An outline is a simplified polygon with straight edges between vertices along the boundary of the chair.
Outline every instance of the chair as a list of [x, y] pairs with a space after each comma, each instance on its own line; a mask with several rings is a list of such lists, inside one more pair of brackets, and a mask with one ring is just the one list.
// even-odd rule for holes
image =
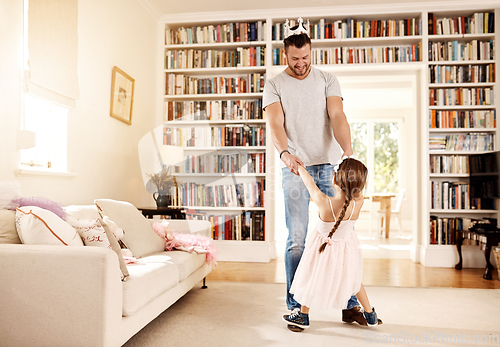
[[[397, 201], [394, 207], [391, 211], [391, 217], [395, 216], [397, 222], [400, 235], [402, 235], [402, 221], [400, 215], [401, 207], [402, 203], [405, 193], [405, 189], [401, 189], [398, 194], [397, 197]], [[380, 233], [383, 233], [384, 229], [384, 223], [385, 211], [380, 210], [377, 212], [379, 219], [380, 217]]]

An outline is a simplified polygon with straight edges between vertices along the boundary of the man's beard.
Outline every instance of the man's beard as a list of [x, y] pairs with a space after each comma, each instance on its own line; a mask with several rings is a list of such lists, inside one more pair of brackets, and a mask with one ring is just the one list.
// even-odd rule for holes
[[296, 75], [298, 76], [302, 76], [306, 74], [309, 71], [311, 64], [308, 64], [303, 70], [299, 70], [294, 67], [290, 65], [289, 66], [290, 70]]

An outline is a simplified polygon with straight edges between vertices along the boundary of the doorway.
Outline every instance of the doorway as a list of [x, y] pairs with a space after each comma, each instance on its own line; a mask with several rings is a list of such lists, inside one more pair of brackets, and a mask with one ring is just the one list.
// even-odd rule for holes
[[[391, 217], [389, 237], [385, 238], [385, 232], [381, 232], [381, 220], [379, 216], [380, 203], [367, 198], [356, 226], [356, 230], [363, 252], [363, 257], [373, 259], [411, 259], [411, 247], [416, 235], [416, 218], [415, 214], [418, 173], [415, 166], [414, 154], [417, 144], [417, 134], [415, 127], [417, 123], [418, 71], [368, 72], [362, 76], [354, 75], [348, 71], [332, 71], [339, 79], [344, 100], [344, 111], [351, 126], [351, 137], [353, 144], [354, 156], [364, 162], [369, 169], [369, 183], [366, 194], [371, 197], [374, 193], [394, 194], [391, 200], [391, 210], [396, 214], [395, 208], [400, 193], [404, 192], [398, 214]], [[283, 195], [281, 187], [281, 169], [276, 171], [275, 214], [275, 234], [277, 254], [278, 258], [283, 257], [288, 232], [285, 225]], [[317, 222], [317, 207], [311, 202], [310, 207], [309, 231], [313, 229]], [[388, 163], [383, 160], [395, 155], [397, 159]], [[387, 181], [387, 172], [391, 172], [391, 180]], [[280, 168], [279, 157], [274, 166]]]

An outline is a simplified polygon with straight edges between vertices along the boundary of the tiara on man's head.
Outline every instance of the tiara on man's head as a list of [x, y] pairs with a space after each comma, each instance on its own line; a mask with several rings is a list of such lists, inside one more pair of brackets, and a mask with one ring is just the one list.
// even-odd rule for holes
[[[303, 20], [302, 17], [299, 17], [297, 23], [298, 21], [298, 26], [295, 30], [291, 30], [289, 21], [287, 18], [284, 25], [284, 37], [285, 39], [292, 35], [298, 35], [304, 33], [308, 35], [309, 37], [309, 32], [303, 24]], [[307, 26], [309, 26], [309, 19], [307, 22]]]

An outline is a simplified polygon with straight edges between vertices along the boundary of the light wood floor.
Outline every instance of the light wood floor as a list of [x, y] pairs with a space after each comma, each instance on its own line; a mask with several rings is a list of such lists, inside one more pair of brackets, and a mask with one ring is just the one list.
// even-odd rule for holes
[[[464, 269], [460, 271], [450, 268], [437, 268], [425, 267], [406, 259], [364, 259], [363, 285], [371, 286], [435, 287], [475, 288], [488, 289], [500, 289], [500, 282], [498, 278], [498, 271], [494, 268], [493, 275], [493, 280], [486, 280], [482, 278], [485, 269]], [[261, 282], [266, 283], [285, 283], [284, 263], [282, 258], [265, 263], [219, 262], [218, 266], [207, 276], [207, 281]]]

